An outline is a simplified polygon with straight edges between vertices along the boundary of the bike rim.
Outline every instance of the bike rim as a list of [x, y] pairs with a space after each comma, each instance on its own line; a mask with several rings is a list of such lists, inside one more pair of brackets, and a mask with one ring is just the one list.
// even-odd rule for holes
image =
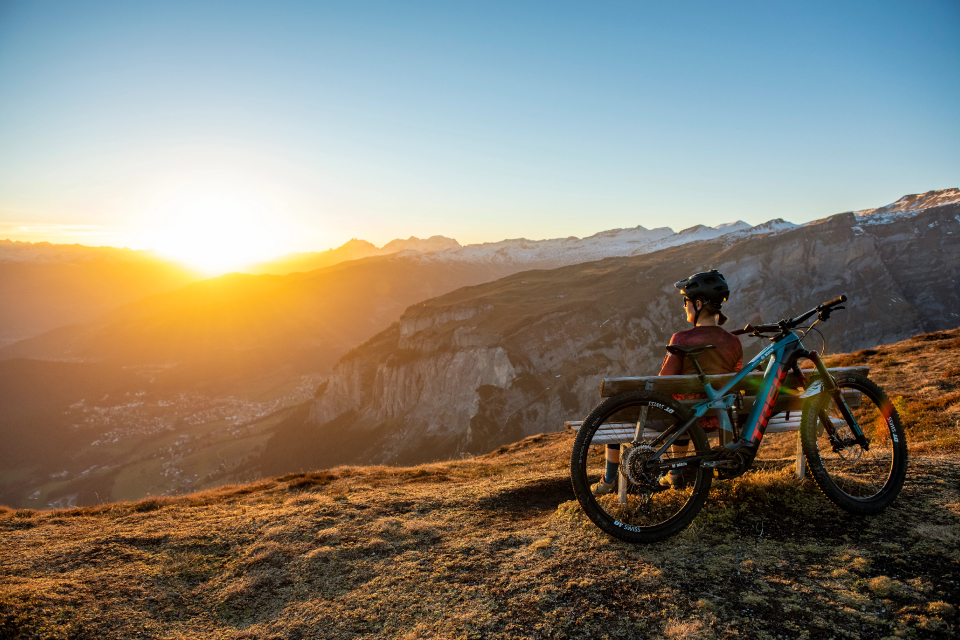
[[[651, 458], [645, 445], [631, 447], [629, 443], [634, 439], [638, 417], [644, 404], [637, 403], [618, 409], [599, 421], [596, 429], [585, 444], [590, 448], [581, 469], [591, 486], [599, 481], [606, 470], [606, 450], [608, 444], [628, 445], [622, 453], [614, 490], [603, 496], [589, 496], [605, 517], [627, 530], [639, 529], [654, 530], [671, 522], [691, 507], [702, 479], [697, 468], [690, 468], [672, 488], [662, 488], [663, 476], [644, 473], [643, 460]], [[644, 442], [677, 424], [676, 417], [648, 405], [645, 433], [648, 437]], [[665, 461], [694, 453], [695, 444], [691, 443], [685, 453], [671, 449], [660, 458]], [[621, 482], [626, 490], [620, 492]]]
[[829, 399], [823, 408], [834, 426], [833, 438], [825, 427], [822, 413], [818, 415], [818, 431], [816, 443], [820, 459], [831, 483], [839, 490], [851, 498], [865, 501], [873, 499], [883, 492], [893, 476], [896, 441], [892, 418], [893, 408], [889, 403], [882, 403], [870, 396], [865, 388], [847, 383], [842, 388], [860, 391], [859, 403], [851, 409], [871, 447], [866, 451], [858, 444], [852, 443], [853, 434], [833, 400]]

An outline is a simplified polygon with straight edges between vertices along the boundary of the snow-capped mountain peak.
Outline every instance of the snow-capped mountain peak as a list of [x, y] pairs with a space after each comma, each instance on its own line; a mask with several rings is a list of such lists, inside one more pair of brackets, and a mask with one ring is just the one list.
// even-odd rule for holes
[[913, 217], [922, 210], [933, 207], [960, 202], [960, 189], [951, 188], [947, 189], [929, 191], [921, 194], [913, 194], [905, 195], [894, 203], [878, 208], [855, 211], [859, 223], [868, 225], [885, 224], [906, 217]]
[[524, 238], [505, 240], [498, 242], [467, 245], [459, 248], [429, 252], [418, 255], [402, 254], [415, 260], [430, 261], [482, 263], [486, 262], [499, 265], [527, 265], [531, 268], [549, 268], [616, 257], [640, 255], [665, 248], [695, 242], [705, 241], [733, 234], [769, 233], [791, 228], [794, 224], [778, 219], [754, 227], [741, 220], [712, 227], [698, 225], [676, 232], [668, 227], [649, 229], [641, 226], [603, 231], [584, 238], [571, 237], [540, 240], [531, 240]]
[[412, 236], [407, 239], [394, 239], [382, 247], [379, 251], [384, 254], [395, 253], [400, 251], [409, 250], [420, 252], [426, 252], [459, 248], [462, 245], [454, 239], [439, 235], [435, 235], [426, 239], [422, 239]]

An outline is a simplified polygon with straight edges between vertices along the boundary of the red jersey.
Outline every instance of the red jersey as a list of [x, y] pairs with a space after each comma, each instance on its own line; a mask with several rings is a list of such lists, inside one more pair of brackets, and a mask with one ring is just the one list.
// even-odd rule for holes
[[[679, 332], [672, 336], [670, 344], [687, 347], [713, 344], [716, 348], [703, 351], [696, 359], [706, 375], [712, 375], [736, 372], [741, 368], [743, 352], [740, 340], [719, 326], [702, 326]], [[659, 375], [695, 375], [697, 372], [691, 359], [667, 353]], [[711, 416], [706, 416], [700, 419], [700, 424], [705, 431], [716, 431], [719, 426], [718, 418]], [[706, 398], [706, 393], [693, 393], [689, 394], [673, 394], [674, 399], [699, 399]]]
[[[688, 330], [674, 333], [669, 344], [686, 347], [712, 345], [717, 348], [705, 350], [697, 359], [705, 374], [712, 375], [736, 372], [741, 368], [743, 355], [742, 347], [738, 338], [719, 326], [699, 326]], [[659, 375], [693, 375], [697, 373], [692, 361], [687, 358], [667, 353]]]

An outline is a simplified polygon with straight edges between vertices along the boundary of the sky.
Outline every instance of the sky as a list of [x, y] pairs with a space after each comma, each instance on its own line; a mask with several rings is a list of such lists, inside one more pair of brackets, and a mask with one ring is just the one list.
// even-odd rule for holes
[[754, 224], [779, 217], [800, 223], [848, 210], [880, 206], [907, 194], [960, 185], [960, 2], [525, 2], [175, 2], [27, 1], [0, 1], [0, 238], [174, 249], [189, 239], [193, 252], [220, 242], [252, 255], [327, 249], [357, 236], [381, 245], [396, 237], [446, 235], [463, 243], [589, 235], [606, 229], [637, 226], [682, 228], [741, 220]]

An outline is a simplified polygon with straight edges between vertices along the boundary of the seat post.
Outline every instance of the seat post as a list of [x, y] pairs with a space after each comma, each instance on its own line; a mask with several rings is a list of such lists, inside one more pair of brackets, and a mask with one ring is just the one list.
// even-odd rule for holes
[[[715, 348], [714, 345], [705, 345], [701, 347], [684, 347], [676, 345], [667, 345], [666, 350], [672, 354], [681, 357], [687, 357], [691, 359], [696, 369], [698, 377], [702, 385], [706, 386], [708, 382], [704, 373], [697, 359], [700, 354], [707, 349]], [[708, 391], [708, 396], [710, 395]]]
[[696, 356], [690, 356], [693, 363], [697, 371], [697, 374], [701, 384], [705, 385], [708, 383], [705, 375], [700, 365], [699, 364]]

